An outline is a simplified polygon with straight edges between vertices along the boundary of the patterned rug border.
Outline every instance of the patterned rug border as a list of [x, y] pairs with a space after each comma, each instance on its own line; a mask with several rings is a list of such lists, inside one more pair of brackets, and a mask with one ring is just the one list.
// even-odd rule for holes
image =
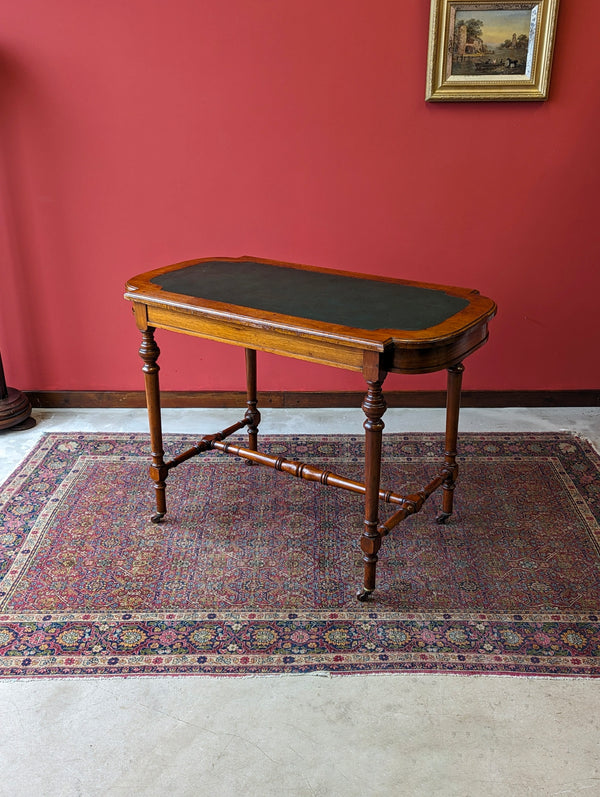
[[[357, 674], [362, 673], [434, 673], [600, 677], [600, 616], [589, 612], [570, 613], [408, 612], [376, 611], [366, 604], [354, 611], [324, 611], [106, 612], [100, 613], [40, 612], [0, 613], [0, 677], [47, 677], [173, 675], [236, 675], [306, 673]], [[582, 507], [600, 522], [600, 458], [588, 441], [567, 432], [461, 433], [462, 449], [478, 444], [488, 446], [483, 458], [493, 459], [499, 447], [517, 441], [540, 449], [530, 455], [540, 458], [583, 457], [593, 473], [574, 473]], [[54, 446], [64, 444], [68, 455], [69, 442], [148, 443], [147, 433], [83, 433], [55, 432], [45, 433], [27, 457], [0, 488], [0, 509], [20, 492], [21, 486]], [[434, 444], [437, 457], [443, 437], [440, 433], [385, 434], [387, 442], [428, 442]], [[193, 629], [205, 632], [205, 641], [198, 639], [194, 654], [176, 654], [177, 646]], [[311, 652], [303, 648], [308, 628], [312, 629], [320, 627], [320, 639], [327, 640], [327, 650]], [[43, 655], [44, 639], [60, 639], [66, 655]], [[318, 438], [326, 442], [362, 441], [360, 435], [326, 435]], [[316, 438], [312, 435], [270, 435], [262, 438], [272, 442]], [[133, 651], [143, 637], [147, 648], [155, 640], [157, 653], [136, 655]], [[195, 438], [187, 434], [165, 434], [167, 447]], [[217, 654], [200, 649], [217, 634], [220, 640]], [[26, 643], [6, 654], [14, 637]], [[396, 648], [382, 646], [382, 639], [392, 640]], [[528, 655], [521, 654], [524, 645], [529, 647]], [[348, 644], [361, 650], [348, 652]]]

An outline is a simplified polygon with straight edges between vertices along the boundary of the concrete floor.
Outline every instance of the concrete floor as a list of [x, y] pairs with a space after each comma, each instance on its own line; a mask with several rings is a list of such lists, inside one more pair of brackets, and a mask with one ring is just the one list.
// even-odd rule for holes
[[[0, 681], [0, 796], [37, 795], [44, 797], [93, 797], [229, 795], [291, 796], [442, 796], [600, 795], [600, 681], [521, 677], [406, 675], [341, 676], [310, 675], [248, 678], [175, 678]], [[44, 431], [147, 431], [145, 412], [131, 410], [35, 411], [39, 424], [30, 431], [0, 435], [0, 482], [14, 469]], [[462, 431], [576, 431], [600, 449], [600, 409], [561, 409], [462, 410]], [[360, 431], [363, 414], [358, 410], [268, 410], [260, 429], [265, 433], [332, 433]], [[200, 433], [220, 429], [238, 417], [239, 411], [193, 410], [164, 410], [164, 431]], [[443, 410], [389, 410], [385, 417], [387, 431], [440, 431], [443, 427]]]

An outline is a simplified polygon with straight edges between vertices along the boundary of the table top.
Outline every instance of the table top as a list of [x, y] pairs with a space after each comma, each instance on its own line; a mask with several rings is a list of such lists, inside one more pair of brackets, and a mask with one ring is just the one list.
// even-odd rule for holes
[[[240, 324], [270, 333], [292, 334], [332, 341], [345, 346], [381, 351], [385, 349], [438, 344], [463, 336], [471, 329], [484, 325], [495, 313], [495, 303], [474, 290], [314, 267], [248, 257], [236, 258], [208, 258], [176, 264], [141, 274], [128, 281], [126, 298], [147, 307], [164, 309], [162, 314], [156, 310], [148, 323], [175, 329], [164, 313], [169, 311], [196, 317], [198, 329], [180, 330], [237, 343], [222, 334], [210, 334], [210, 321], [221, 329]], [[279, 343], [275, 348], [264, 345], [258, 347], [279, 352]]]
[[196, 263], [152, 277], [149, 282], [171, 293], [210, 301], [233, 304], [284, 315], [367, 330], [385, 329], [422, 330], [441, 323], [469, 305], [468, 300], [439, 290], [394, 282], [386, 282], [339, 274], [288, 268], [257, 261], [245, 261], [242, 268], [237, 262], [210, 260]]

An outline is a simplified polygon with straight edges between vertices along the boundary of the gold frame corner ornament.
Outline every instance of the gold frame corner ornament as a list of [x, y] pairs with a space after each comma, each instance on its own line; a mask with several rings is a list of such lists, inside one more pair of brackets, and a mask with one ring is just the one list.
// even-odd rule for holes
[[[558, 12], [559, 0], [505, 0], [501, 2], [490, 2], [483, 0], [431, 0], [426, 89], [425, 99], [429, 102], [452, 101], [542, 101], [548, 98], [549, 87]], [[498, 12], [509, 12], [519, 10], [530, 11], [530, 34], [527, 41], [526, 58], [520, 62], [524, 74], [509, 74], [510, 63], [516, 63], [508, 57], [509, 67], [504, 67], [502, 61], [476, 52], [465, 54], [463, 50], [462, 60], [471, 56], [470, 63], [464, 70], [470, 70], [470, 74], [453, 74], [453, 67], [456, 63], [457, 35], [451, 27], [457, 13]], [[482, 39], [478, 39], [479, 45], [485, 51]]]

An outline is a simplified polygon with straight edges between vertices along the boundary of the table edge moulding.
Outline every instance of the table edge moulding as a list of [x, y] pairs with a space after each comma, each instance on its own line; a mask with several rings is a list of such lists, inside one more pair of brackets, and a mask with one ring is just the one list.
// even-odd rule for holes
[[[345, 489], [364, 496], [364, 525], [360, 541], [364, 565], [364, 583], [357, 596], [365, 601], [375, 588], [377, 555], [383, 538], [401, 521], [420, 510], [432, 493], [442, 488], [442, 509], [436, 519], [441, 524], [452, 514], [454, 490], [458, 473], [456, 455], [463, 360], [487, 341], [488, 323], [496, 313], [495, 303], [475, 290], [315, 267], [246, 256], [238, 258], [216, 257], [191, 260], [143, 273], [128, 280], [125, 298], [132, 302], [136, 323], [142, 335], [141, 349], [152, 451], [150, 474], [155, 486], [156, 510], [152, 522], [162, 522], [166, 513], [166, 479], [170, 469], [210, 449], [242, 457], [251, 464], [261, 464], [310, 481]], [[259, 411], [257, 407], [256, 350], [361, 372], [368, 387], [362, 406], [365, 416], [365, 482], [358, 482], [308, 464], [273, 457], [258, 450]], [[245, 347], [247, 407], [242, 420], [215, 434], [204, 435], [195, 446], [165, 462], [162, 440], [158, 357], [160, 353], [153, 334], [157, 328]], [[406, 496], [381, 488], [380, 480], [383, 419], [386, 407], [382, 386], [388, 373], [415, 374], [447, 370], [446, 430], [442, 469], [423, 489]], [[248, 447], [225, 442], [226, 438], [245, 427], [248, 434]], [[391, 503], [397, 509], [385, 522], [379, 519], [379, 502]]]

